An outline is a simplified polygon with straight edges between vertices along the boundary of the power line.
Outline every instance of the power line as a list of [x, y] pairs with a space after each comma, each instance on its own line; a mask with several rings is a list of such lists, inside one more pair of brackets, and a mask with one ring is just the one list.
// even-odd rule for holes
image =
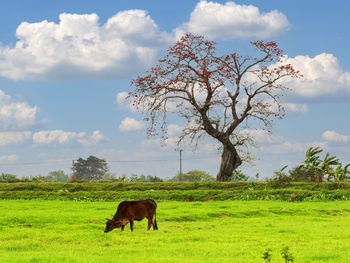
[[[42, 162], [31, 162], [11, 163], [0, 163], [0, 166], [14, 166], [41, 165], [49, 165], [57, 163], [73, 162], [71, 161], [75, 159], [69, 159], [65, 160], [53, 160]], [[137, 160], [106, 160], [107, 163], [136, 163], [157, 162], [163, 162], [178, 161], [178, 159], [173, 158], [175, 159], [157, 159]], [[216, 155], [217, 156], [198, 157], [186, 158], [182, 158], [183, 161], [194, 160], [208, 159], [213, 158], [218, 156]]]

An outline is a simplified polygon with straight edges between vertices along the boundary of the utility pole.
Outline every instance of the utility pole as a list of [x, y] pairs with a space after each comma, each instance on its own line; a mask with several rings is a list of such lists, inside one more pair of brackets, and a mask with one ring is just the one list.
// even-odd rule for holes
[[72, 166], [73, 174], [71, 178], [72, 183], [74, 180], [75, 182], [75, 162], [76, 161], [72, 160]]
[[180, 154], [180, 181], [182, 181], [182, 151], [184, 150], [181, 149], [179, 150]]

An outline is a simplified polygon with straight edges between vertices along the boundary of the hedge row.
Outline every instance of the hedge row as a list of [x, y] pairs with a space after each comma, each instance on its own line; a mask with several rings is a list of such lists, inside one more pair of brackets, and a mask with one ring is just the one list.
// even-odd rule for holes
[[350, 182], [334, 182], [318, 183], [296, 182], [285, 184], [275, 184], [271, 185], [266, 182], [186, 182], [158, 182], [154, 183], [138, 182], [89, 182], [75, 183], [39, 182], [28, 182], [2, 183], [0, 182], [0, 191], [38, 191], [53, 192], [61, 190], [70, 192], [87, 191], [136, 191], [159, 190], [229, 190], [233, 191], [242, 190], [256, 190], [277, 189], [281, 189], [297, 191], [307, 191], [340, 190], [350, 190]]
[[197, 201], [222, 200], [275, 200], [296, 201], [317, 200], [321, 201], [330, 200], [350, 200], [350, 191], [346, 190], [333, 190], [311, 191], [301, 190], [297, 191], [289, 189], [275, 189], [255, 190], [251, 189], [245, 190], [200, 190], [146, 190], [142, 191], [138, 190], [122, 191], [73, 191], [71, 192], [67, 190], [49, 191], [36, 190], [32, 191], [25, 190], [21, 191], [0, 191], [0, 199], [44, 199], [51, 200], [55, 199], [64, 200], [89, 201], [104, 200], [104, 201], [127, 200], [136, 200], [150, 198], [157, 200]]

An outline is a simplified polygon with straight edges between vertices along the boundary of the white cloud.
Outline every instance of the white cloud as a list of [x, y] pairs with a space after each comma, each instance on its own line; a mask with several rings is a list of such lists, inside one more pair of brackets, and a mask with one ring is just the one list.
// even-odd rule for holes
[[242, 135], [247, 135], [254, 138], [255, 141], [259, 143], [268, 142], [274, 142], [282, 140], [282, 137], [280, 136], [273, 135], [265, 130], [259, 129], [245, 129], [239, 132]]
[[254, 37], [265, 38], [274, 35], [280, 34], [285, 31], [290, 27], [290, 23], [284, 14], [275, 10], [265, 13], [261, 13], [258, 8], [252, 5], [240, 5], [230, 1], [223, 4], [202, 0], [196, 6], [190, 16], [190, 21], [184, 24], [179, 28], [176, 29], [177, 38], [185, 32], [188, 32], [200, 34], [210, 38], [234, 39], [237, 38]]
[[119, 126], [120, 131], [124, 132], [127, 131], [132, 131], [141, 130], [145, 128], [145, 124], [142, 122], [132, 118], [126, 117], [121, 123]]
[[34, 144], [42, 145], [57, 144], [65, 144], [78, 142], [84, 146], [90, 146], [95, 145], [107, 138], [99, 131], [94, 131], [92, 135], [88, 136], [85, 132], [68, 132], [61, 130], [51, 130], [49, 131], [40, 131], [33, 134], [33, 140]]
[[161, 32], [156, 24], [144, 10], [126, 10], [118, 13], [110, 18], [104, 25], [100, 25], [98, 14], [71, 14], [63, 13], [59, 15], [60, 23], [44, 21], [33, 23], [24, 22], [19, 25], [16, 32], [18, 40], [14, 46], [0, 46], [0, 75], [13, 79], [57, 79], [78, 78], [82, 76], [121, 78], [129, 75], [139, 70], [144, 70], [152, 65], [155, 60], [159, 47], [167, 47], [173, 38], [165, 32]]
[[294, 58], [285, 58], [283, 63], [291, 64], [295, 69], [299, 70], [303, 74], [303, 78], [289, 80], [285, 84], [294, 92], [298, 95], [304, 97], [318, 97], [328, 95], [339, 95], [344, 96], [344, 93], [348, 95], [350, 94], [350, 72], [346, 72], [341, 69], [338, 59], [333, 54], [322, 53], [312, 58], [308, 56], [297, 56]]
[[116, 96], [116, 100], [117, 104], [121, 105], [121, 106], [125, 107], [132, 112], [138, 112], [138, 110], [137, 108], [133, 103], [131, 99], [128, 99], [128, 93], [126, 92], [118, 92]]
[[299, 113], [303, 113], [308, 111], [308, 107], [307, 104], [288, 103], [283, 103], [282, 107], [283, 106], [284, 106], [287, 112]]
[[19, 156], [15, 154], [11, 154], [13, 155], [0, 156], [0, 161], [15, 161], [19, 159]]
[[39, 110], [37, 106], [32, 107], [25, 102], [15, 102], [11, 97], [7, 95], [0, 89], [0, 130], [21, 130], [25, 129], [30, 128], [38, 124], [37, 115]]
[[84, 146], [88, 147], [91, 146], [99, 144], [101, 142], [108, 140], [106, 136], [105, 136], [99, 131], [94, 131], [91, 136], [90, 136], [87, 138], [79, 138], [78, 141], [80, 143]]
[[66, 132], [62, 130], [52, 130], [48, 131], [43, 131], [37, 132], [33, 134], [33, 142], [37, 144], [48, 144], [57, 143], [62, 144], [67, 143], [80, 138], [83, 138], [87, 135], [83, 132], [78, 133], [74, 132]]
[[260, 151], [265, 153], [263, 154], [280, 154], [301, 153], [305, 153], [308, 148], [313, 147], [320, 147], [323, 149], [329, 148], [327, 142], [320, 142], [314, 141], [316, 142], [298, 143], [300, 142], [295, 143], [287, 141], [282, 143], [264, 147]]
[[182, 132], [183, 128], [182, 126], [175, 124], [169, 124], [167, 127], [167, 132], [169, 136], [174, 136], [178, 135]]
[[31, 139], [31, 135], [32, 133], [28, 131], [23, 131], [25, 132], [0, 132], [0, 147], [2, 146], [14, 144], [17, 144], [28, 140]]
[[333, 130], [326, 130], [322, 135], [323, 138], [328, 141], [336, 142], [340, 142], [347, 143], [349, 140], [350, 142], [350, 135], [342, 135], [338, 133]]

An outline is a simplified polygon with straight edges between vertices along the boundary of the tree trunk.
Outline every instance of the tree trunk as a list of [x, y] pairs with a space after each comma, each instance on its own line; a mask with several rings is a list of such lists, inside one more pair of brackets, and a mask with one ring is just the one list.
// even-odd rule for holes
[[228, 181], [231, 176], [232, 176], [232, 172], [238, 167], [240, 166], [242, 162], [234, 146], [232, 145], [224, 145], [224, 147], [222, 155], [220, 169], [218, 174], [217, 175], [217, 181]]

